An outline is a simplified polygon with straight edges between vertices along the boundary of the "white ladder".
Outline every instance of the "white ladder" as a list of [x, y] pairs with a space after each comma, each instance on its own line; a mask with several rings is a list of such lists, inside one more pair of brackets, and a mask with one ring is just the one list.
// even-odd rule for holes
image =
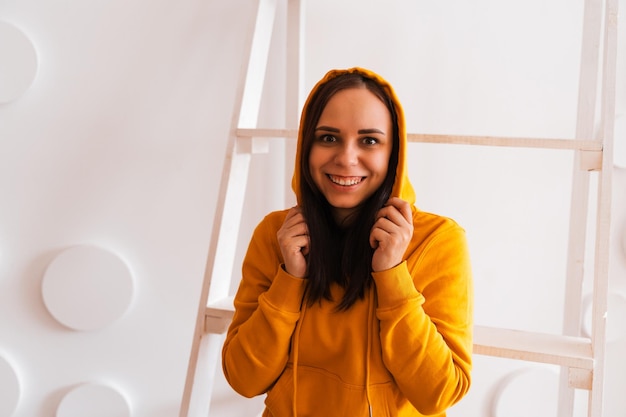
[[[558, 417], [573, 416], [574, 389], [588, 390], [588, 417], [602, 417], [607, 302], [611, 193], [611, 169], [613, 161], [617, 39], [617, 0], [585, 0], [576, 138], [560, 139], [408, 134], [408, 140], [412, 142], [559, 149], [576, 153], [573, 178], [563, 334], [557, 335], [480, 326], [474, 326], [474, 353], [484, 355], [557, 365], [562, 367], [559, 400]], [[242, 73], [236, 97], [240, 106], [233, 118], [216, 210], [181, 408], [179, 417], [207, 417], [223, 339], [234, 310], [229, 293], [250, 162], [253, 154], [267, 152], [269, 138], [295, 138], [302, 97], [303, 7], [300, 0], [285, 0], [287, 11], [287, 66], [286, 129], [259, 129], [257, 122], [278, 0], [258, 0], [256, 18], [247, 43], [248, 60]], [[590, 337], [581, 337], [583, 266], [585, 250], [590, 171], [598, 171], [593, 289], [592, 330]], [[596, 130], [596, 101], [600, 97], [600, 127]], [[598, 78], [601, 74], [601, 92], [597, 93]], [[288, 144], [295, 147], [293, 139]]]

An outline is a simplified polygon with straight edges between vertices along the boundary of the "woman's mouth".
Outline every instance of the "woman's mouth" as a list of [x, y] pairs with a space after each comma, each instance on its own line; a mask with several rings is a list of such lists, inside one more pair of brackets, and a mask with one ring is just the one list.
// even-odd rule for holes
[[327, 174], [328, 178], [334, 183], [338, 185], [345, 186], [352, 186], [357, 184], [361, 182], [365, 177], [356, 176], [346, 177], [342, 176], [338, 176]]

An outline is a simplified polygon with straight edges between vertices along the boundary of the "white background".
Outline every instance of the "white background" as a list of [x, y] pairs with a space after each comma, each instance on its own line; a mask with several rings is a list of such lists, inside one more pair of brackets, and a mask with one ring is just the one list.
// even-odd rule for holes
[[[37, 74], [30, 88], [11, 102], [0, 104], [0, 355], [17, 371], [21, 396], [12, 417], [55, 417], [63, 398], [82, 382], [112, 385], [129, 403], [132, 417], [176, 417], [181, 397], [238, 80], [244, 57], [244, 43], [253, 13], [254, 0], [89, 0], [0, 0], [0, 20], [16, 26], [30, 39], [37, 53]], [[424, 133], [572, 138], [575, 132], [583, 2], [559, 0], [496, 1], [310, 0], [306, 5], [305, 84], [306, 91], [329, 69], [365, 65], [391, 81], [406, 109], [409, 133]], [[420, 208], [451, 216], [466, 228], [472, 253], [475, 278], [475, 323], [557, 333], [561, 331], [572, 167], [571, 152], [418, 144], [412, 146], [410, 172]], [[50, 314], [41, 295], [47, 267], [66, 249], [79, 245], [92, 245], [113, 252], [129, 266], [134, 284], [133, 298], [123, 316], [100, 329], [79, 332], [65, 327]], [[556, 370], [540, 365], [475, 356], [474, 383], [469, 395], [448, 414], [452, 417], [501, 417], [514, 415], [555, 416]], [[626, 167], [615, 166], [614, 177], [608, 360], [605, 398], [607, 417], [626, 416], [626, 361], [620, 356], [626, 347], [623, 323], [626, 318]], [[270, 154], [254, 156], [237, 257], [241, 257], [252, 229], [266, 212], [284, 207], [293, 158], [278, 141], [272, 141]], [[284, 125], [284, 4], [280, 3], [260, 121], [264, 128]], [[246, 400], [231, 391], [218, 373], [212, 409], [217, 417], [255, 416], [263, 399]], [[617, 111], [623, 121], [626, 110], [624, 12], [620, 11]], [[576, 416], [586, 415], [585, 395], [577, 395]]]

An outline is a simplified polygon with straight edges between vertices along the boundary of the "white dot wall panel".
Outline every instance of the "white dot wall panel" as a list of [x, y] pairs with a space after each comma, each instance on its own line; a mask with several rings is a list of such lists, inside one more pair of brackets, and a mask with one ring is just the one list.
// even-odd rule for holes
[[8, 360], [0, 352], [0, 417], [8, 417], [12, 416], [16, 409], [20, 398], [21, 388], [20, 381], [17, 374], [17, 371]]
[[557, 413], [557, 407], [559, 380], [558, 371], [533, 365], [524, 367], [507, 375], [501, 380], [497, 382], [497, 388], [494, 393], [489, 417], [554, 417]]
[[0, 67], [0, 104], [10, 102], [21, 96], [30, 86], [35, 78], [38, 64], [37, 55], [33, 44], [27, 35], [21, 30], [12, 24], [8, 22], [0, 20]]
[[[0, 323], [0, 355], [10, 366], [0, 380], [13, 388], [4, 406], [15, 417], [50, 416], [78, 411], [90, 417], [85, 398], [100, 404], [108, 399], [124, 417], [172, 417], [178, 413], [208, 243], [245, 38], [255, 0], [89, 0], [0, 2], [0, 18], [27, 39], [20, 48], [31, 54], [20, 75], [25, 77], [17, 97], [0, 105]], [[360, 12], [381, 13], [376, 4], [363, 6], [362, 1], [308, 1], [306, 75], [309, 86], [330, 67], [368, 63], [391, 77], [411, 114], [417, 115], [412, 130], [453, 133], [492, 129], [505, 134], [512, 123], [523, 133], [546, 133], [561, 136], [563, 127], [526, 96], [520, 102], [517, 92], [540, 89], [538, 69], [550, 68], [551, 85], [539, 92], [558, 112], [558, 121], [571, 119], [576, 100], [574, 90], [561, 91], [569, 79], [554, 67], [579, 68], [568, 64], [570, 57], [578, 57], [579, 45], [575, 41], [562, 50], [560, 41], [572, 38], [571, 21], [579, 28], [582, 1], [571, 8], [542, 0], [516, 4], [515, 14], [537, 8], [541, 26], [553, 33], [555, 18], [564, 25], [541, 55], [552, 65], [532, 67], [534, 79], [514, 79], [515, 63], [525, 63], [526, 30], [514, 31], [514, 49], [504, 36], [492, 37], [489, 29], [508, 30], [502, 16], [490, 15], [478, 34], [480, 42], [457, 28], [476, 28], [474, 18], [484, 14], [480, 4], [457, 2], [454, 12], [436, 3], [414, 3], [418, 13], [408, 14], [403, 5], [390, 3], [398, 19], [378, 20], [376, 31], [362, 32], [362, 18], [348, 24]], [[70, 314], [59, 313], [62, 296], [44, 295], [44, 286], [53, 281], [48, 268], [64, 256], [65, 249], [88, 246], [112, 253], [132, 271], [131, 300], [105, 297], [117, 305], [104, 319], [77, 323], [77, 305]], [[486, 393], [507, 371], [480, 357], [470, 396], [449, 417], [482, 416], [492, 397]], [[433, 188], [450, 181], [452, 186], [444, 187], [447, 201], [419, 193], [423, 204], [448, 206], [465, 215], [484, 214], [484, 201], [467, 199], [455, 179], [447, 177], [428, 182]], [[262, 107], [270, 126], [281, 126], [283, 89], [282, 44], [274, 44], [278, 64], [268, 73], [271, 104]], [[219, 417], [247, 416], [245, 400], [232, 392], [220, 375]], [[254, 183], [260, 196], [269, 188], [267, 172], [260, 169]], [[454, 164], [468, 177], [484, 164], [469, 165], [462, 155]], [[610, 387], [624, 387], [624, 372], [612, 372]], [[517, 198], [505, 183], [496, 198], [503, 201]], [[532, 45], [546, 44], [540, 27], [533, 27]], [[493, 40], [512, 61], [503, 60], [489, 48]], [[508, 72], [499, 89], [489, 89], [502, 69]], [[394, 43], [379, 44], [382, 33], [394, 35]], [[485, 114], [479, 99], [493, 98]], [[465, 47], [455, 52], [455, 38], [461, 36]], [[547, 187], [537, 192], [555, 193], [564, 187]], [[384, 61], [370, 51], [375, 47], [384, 54]], [[488, 218], [511, 215], [495, 211]], [[506, 318], [506, 304], [497, 316]], [[536, 241], [518, 242], [533, 248]], [[538, 122], [531, 114], [547, 115]], [[565, 93], [565, 106], [556, 100]], [[255, 209], [268, 203], [254, 201]], [[343, 24], [329, 26], [329, 19]], [[416, 27], [415, 18], [425, 19]]]
[[[626, 361], [624, 358], [624, 352], [626, 352], [626, 338], [622, 338], [608, 343], [606, 352], [608, 365], [606, 371], [606, 380], [608, 382], [605, 386], [605, 404], [604, 415], [608, 417], [618, 417], [626, 415], [626, 396], [625, 392], [626, 382]], [[620, 318], [622, 325], [626, 322], [626, 315]]]
[[56, 417], [127, 417], [131, 417], [131, 412], [129, 404], [123, 394], [110, 386], [93, 383], [84, 383], [70, 390], [63, 398], [57, 410]]
[[[626, 316], [626, 297], [617, 291], [613, 291], [608, 294], [607, 324], [606, 333], [607, 343], [617, 342], [620, 340], [626, 340], [626, 328], [625, 324]], [[583, 317], [583, 325], [582, 334], [587, 337], [591, 337], [592, 313], [592, 301], [590, 296], [586, 296], [584, 304]]]
[[133, 292], [133, 278], [129, 269], [125, 262], [116, 255], [104, 249], [93, 246], [76, 246], [61, 252], [50, 264], [47, 269], [43, 280], [42, 289], [43, 299], [50, 313], [61, 323], [72, 329], [79, 330], [95, 330], [110, 324], [121, 317], [128, 308], [132, 300]]
[[[61, 2], [36, 0], [20, 2], [0, 2], [0, 20], [24, 42], [11, 50], [30, 51], [31, 61], [9, 61], [26, 80], [13, 99], [0, 104], [0, 354], [12, 367], [0, 377], [2, 412], [11, 408], [11, 417], [68, 416], [75, 412], [82, 416], [97, 416], [85, 407], [85, 399], [94, 399], [94, 405], [117, 404], [115, 410], [99, 406], [111, 416], [152, 417], [178, 416], [191, 344], [220, 175], [228, 135], [247, 24], [255, 0], [212, 1], [196, 0], [165, 1], [139, 0], [68, 0]], [[5, 77], [6, 52], [0, 59], [0, 85]], [[0, 51], [4, 45], [6, 36], [1, 35]]]

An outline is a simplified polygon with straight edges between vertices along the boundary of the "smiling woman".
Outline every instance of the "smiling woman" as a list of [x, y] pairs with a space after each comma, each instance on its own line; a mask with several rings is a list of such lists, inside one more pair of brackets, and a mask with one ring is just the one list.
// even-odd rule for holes
[[299, 415], [352, 416], [392, 415], [398, 417], [445, 416], [448, 408], [464, 397], [470, 387], [473, 301], [471, 268], [463, 229], [451, 219], [419, 211], [415, 206], [415, 196], [406, 171], [406, 133], [402, 108], [391, 86], [377, 74], [361, 68], [330, 71], [311, 91], [302, 113], [292, 183], [298, 206], [268, 214], [255, 230], [242, 266], [242, 279], [234, 301], [235, 313], [223, 347], [223, 372], [233, 388], [246, 397], [266, 394], [264, 417], [294, 417]]

